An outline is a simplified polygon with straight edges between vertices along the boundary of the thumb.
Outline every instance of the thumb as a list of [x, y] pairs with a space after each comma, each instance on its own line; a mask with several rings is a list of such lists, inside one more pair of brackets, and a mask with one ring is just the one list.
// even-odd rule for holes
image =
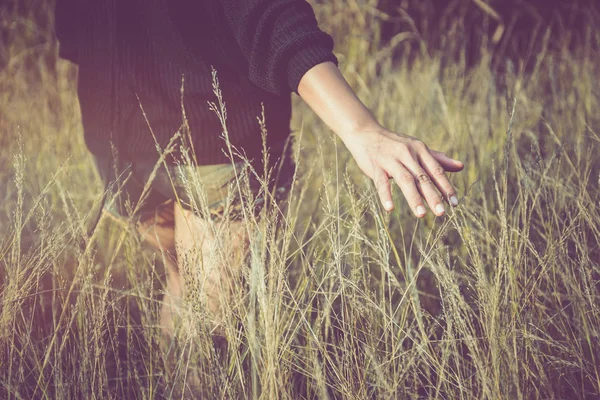
[[456, 172], [460, 171], [464, 168], [464, 164], [460, 161], [450, 157], [446, 154], [438, 151], [430, 150], [430, 152], [432, 155], [440, 164], [446, 171], [451, 172]]

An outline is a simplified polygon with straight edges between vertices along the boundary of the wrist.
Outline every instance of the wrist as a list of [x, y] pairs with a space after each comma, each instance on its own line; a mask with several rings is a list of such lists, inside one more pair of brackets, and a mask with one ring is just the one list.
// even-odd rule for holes
[[351, 123], [344, 131], [340, 132], [336, 132], [340, 138], [344, 143], [363, 137], [366, 135], [376, 133], [374, 134], [381, 133], [384, 129], [372, 116], [369, 120], [358, 122]]

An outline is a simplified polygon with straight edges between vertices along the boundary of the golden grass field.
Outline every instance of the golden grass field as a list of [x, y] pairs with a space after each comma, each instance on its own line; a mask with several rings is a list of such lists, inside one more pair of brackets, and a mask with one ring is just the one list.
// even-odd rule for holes
[[[0, 399], [159, 399], [163, 398], [364, 399], [594, 399], [600, 392], [600, 65], [600, 25], [587, 26], [583, 42], [576, 47], [558, 44], [543, 28], [531, 39], [534, 51], [496, 71], [485, 37], [476, 63], [466, 62], [459, 34], [460, 18], [446, 34], [443, 50], [430, 49], [416, 31], [398, 35], [384, 44], [379, 41], [379, 22], [387, 17], [376, 10], [374, 0], [338, 0], [314, 5], [323, 27], [334, 35], [342, 72], [363, 100], [386, 127], [415, 136], [465, 162], [465, 170], [451, 176], [462, 202], [444, 217], [416, 220], [396, 189], [399, 206], [389, 215], [382, 210], [373, 186], [356, 167], [344, 147], [297, 98], [293, 126], [299, 138], [299, 179], [285, 215], [271, 214], [256, 222], [260, 233], [252, 238], [245, 279], [246, 302], [227, 316], [227, 344], [213, 340], [202, 323], [204, 312], [192, 289], [188, 301], [192, 333], [182, 336], [167, 359], [160, 350], [160, 330], [157, 321], [164, 278], [162, 262], [131, 231], [103, 216], [92, 238], [86, 232], [97, 214], [103, 188], [84, 145], [75, 90], [76, 66], [56, 59], [56, 44], [51, 35], [51, 21], [2, 15], [14, 34], [2, 50], [8, 61], [0, 73]], [[419, 48], [409, 59], [390, 56], [409, 42]]]

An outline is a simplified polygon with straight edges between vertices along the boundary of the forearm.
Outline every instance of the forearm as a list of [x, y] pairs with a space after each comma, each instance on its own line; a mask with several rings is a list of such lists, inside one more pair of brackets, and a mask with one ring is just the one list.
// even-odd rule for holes
[[298, 87], [298, 93], [302, 98], [314, 111], [343, 141], [347, 140], [348, 136], [360, 131], [373, 130], [381, 128], [371, 113], [356, 95], [334, 63], [330, 62], [324, 62], [313, 67], [303, 76]]

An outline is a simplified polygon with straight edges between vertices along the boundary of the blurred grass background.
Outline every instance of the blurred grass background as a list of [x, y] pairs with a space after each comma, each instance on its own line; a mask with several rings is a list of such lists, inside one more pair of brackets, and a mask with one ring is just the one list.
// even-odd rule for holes
[[77, 67], [57, 59], [57, 44], [52, 33], [52, 4], [41, 0], [11, 0], [0, 6], [0, 285], [0, 399], [55, 398], [483, 398], [597, 398], [600, 388], [600, 247], [599, 185], [600, 15], [596, 1], [482, 1], [350, 0], [312, 1], [321, 26], [335, 37], [341, 71], [385, 127], [415, 136], [465, 162], [466, 170], [451, 177], [463, 199], [460, 207], [443, 218], [416, 221], [403, 205], [388, 216], [380, 209], [371, 183], [366, 181], [341, 144], [297, 98], [293, 127], [301, 138], [300, 181], [281, 235], [272, 220], [265, 222], [265, 235], [253, 239], [257, 260], [250, 264], [249, 297], [246, 313], [231, 316], [226, 345], [213, 341], [199, 322], [196, 334], [183, 339], [168, 360], [160, 353], [157, 319], [164, 274], [162, 263], [132, 234], [103, 217], [93, 238], [87, 238], [87, 228], [97, 211], [103, 190], [84, 146], [75, 91]]

